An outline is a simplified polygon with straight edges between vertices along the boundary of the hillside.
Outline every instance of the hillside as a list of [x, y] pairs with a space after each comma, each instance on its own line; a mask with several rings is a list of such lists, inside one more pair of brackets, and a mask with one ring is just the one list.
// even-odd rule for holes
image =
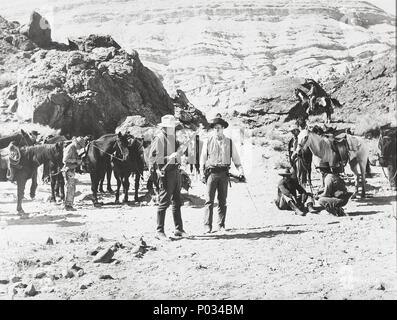
[[308, 77], [323, 80], [336, 78], [349, 72], [353, 66], [364, 59], [382, 54], [395, 47], [395, 37], [394, 18], [369, 3], [361, 1], [335, 1], [285, 0], [281, 1], [269, 0], [264, 1], [254, 0], [237, 3], [219, 0], [182, 1], [178, 0], [166, 1], [154, 0], [149, 4], [137, 1], [74, 0], [69, 2], [39, 0], [25, 7], [17, 6], [18, 2], [5, 4], [4, 12], [9, 19], [26, 19], [27, 10], [34, 6], [42, 8], [51, 23], [55, 26], [53, 34], [54, 39], [65, 42], [68, 36], [77, 36], [93, 33], [110, 33], [123, 48], [137, 50], [143, 63], [158, 74], [168, 92], [175, 92], [177, 88], [184, 90], [194, 105], [205, 111], [209, 111], [214, 107], [231, 110], [243, 111], [245, 107], [244, 101], [250, 90], [264, 90], [263, 96], [267, 94], [263, 81], [275, 76]]

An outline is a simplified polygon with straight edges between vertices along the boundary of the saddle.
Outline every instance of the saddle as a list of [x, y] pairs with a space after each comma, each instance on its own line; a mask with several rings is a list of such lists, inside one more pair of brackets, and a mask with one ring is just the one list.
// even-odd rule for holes
[[338, 132], [333, 133], [329, 134], [329, 133], [324, 135], [328, 138], [330, 142], [331, 148], [335, 155], [335, 156], [331, 158], [330, 165], [332, 167], [337, 167], [341, 166], [344, 167], [347, 163], [349, 160], [349, 156], [350, 150], [348, 140], [348, 135], [345, 130], [342, 133]]

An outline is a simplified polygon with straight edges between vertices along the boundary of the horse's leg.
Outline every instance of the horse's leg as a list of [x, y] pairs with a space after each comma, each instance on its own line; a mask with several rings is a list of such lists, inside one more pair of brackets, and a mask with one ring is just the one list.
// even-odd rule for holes
[[139, 172], [136, 172], [135, 175], [135, 183], [134, 196], [134, 200], [135, 202], [139, 202], [139, 191], [140, 181], [140, 177], [141, 177]]
[[111, 164], [109, 163], [106, 169], [107, 186], [107, 190], [109, 193], [113, 193], [114, 191], [112, 189], [111, 184], [112, 168]]
[[37, 168], [33, 171], [31, 179], [32, 181], [30, 189], [30, 195], [31, 199], [34, 199], [36, 195], [37, 185], [38, 187], [37, 178]]
[[354, 159], [349, 162], [349, 164], [351, 169], [355, 176], [355, 193], [353, 197], [356, 197], [357, 193], [358, 195], [359, 183], [359, 174], [357, 168], [357, 161], [358, 160]]
[[91, 183], [91, 188], [93, 199], [94, 206], [96, 204], [98, 204], [98, 200], [97, 193], [99, 180], [97, 172], [92, 172], [94, 173], [90, 173]]
[[366, 190], [365, 186], [366, 182], [366, 173], [367, 159], [364, 159], [364, 161], [360, 161], [359, 166], [360, 166], [361, 180], [361, 186], [362, 188], [361, 193], [361, 197], [363, 200], [366, 196]]
[[60, 190], [60, 198], [63, 202], [65, 198], [65, 182], [64, 177], [62, 173], [58, 173], [57, 178], [58, 186]]
[[[97, 191], [101, 193], [105, 193], [104, 188], [103, 190], [103, 185], [105, 177], [105, 173], [103, 173], [103, 176], [100, 177], [98, 183], [99, 187], [98, 187]], [[102, 173], [100, 174], [102, 175]]]
[[124, 177], [123, 181], [124, 197], [123, 202], [128, 203], [128, 193], [130, 184], [129, 182], [129, 178], [130, 174], [126, 174]]
[[24, 176], [20, 175], [17, 179], [17, 211], [19, 214], [23, 214], [24, 212], [24, 210], [22, 208], [22, 200], [24, 196], [25, 185], [26, 185], [27, 180]]
[[56, 195], [57, 181], [57, 177], [55, 177], [51, 175], [50, 176], [51, 193], [50, 203], [51, 202], [55, 202], [56, 200]]
[[117, 170], [114, 170], [114, 174], [117, 182], [117, 188], [115, 194], [115, 203], [119, 203], [119, 197], [122, 180], [121, 182], [121, 178], [122, 179]]

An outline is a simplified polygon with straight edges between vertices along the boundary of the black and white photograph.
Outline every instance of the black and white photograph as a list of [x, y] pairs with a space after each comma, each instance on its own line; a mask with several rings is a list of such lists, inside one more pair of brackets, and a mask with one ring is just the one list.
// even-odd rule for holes
[[[167, 317], [204, 319], [248, 315], [245, 300], [397, 300], [397, 221], [396, 0], [149, 0], [0, 0], [0, 300], [152, 300], [146, 319]], [[179, 305], [184, 301], [208, 301], [193, 308]]]

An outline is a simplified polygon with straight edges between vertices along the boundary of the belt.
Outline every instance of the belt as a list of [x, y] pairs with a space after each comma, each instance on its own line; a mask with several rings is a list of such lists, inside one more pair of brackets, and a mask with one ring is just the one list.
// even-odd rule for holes
[[210, 173], [216, 173], [227, 172], [229, 171], [229, 167], [225, 166], [216, 166], [214, 167], [210, 167], [209, 169]]

